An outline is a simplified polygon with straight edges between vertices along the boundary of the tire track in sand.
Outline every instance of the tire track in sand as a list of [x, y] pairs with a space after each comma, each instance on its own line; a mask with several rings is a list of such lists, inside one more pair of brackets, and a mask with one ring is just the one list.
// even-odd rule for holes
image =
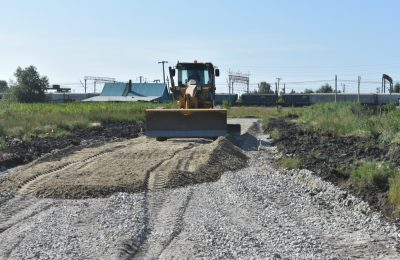
[[23, 182], [21, 186], [16, 192], [23, 195], [30, 195], [34, 193], [39, 185], [41, 180], [46, 177], [55, 173], [60, 172], [70, 167], [77, 165], [82, 164], [81, 168], [82, 167], [87, 164], [98, 159], [100, 157], [113, 152], [118, 149], [125, 147], [126, 146], [119, 146], [107, 149], [90, 156], [82, 160], [77, 161], [73, 161], [61, 164], [54, 169], [42, 172], [38, 172], [27, 179]]
[[[192, 189], [183, 201], [182, 205], [178, 206], [176, 210], [172, 210], [166, 214], [162, 214], [163, 218], [159, 219], [159, 214], [163, 209], [166, 199], [162, 191], [166, 186], [171, 169], [176, 169], [180, 170], [189, 168], [190, 162], [193, 158], [196, 151], [200, 144], [189, 143], [188, 145], [178, 150], [169, 158], [159, 163], [147, 171], [145, 183], [146, 187], [144, 204], [145, 214], [145, 226], [139, 236], [135, 237], [121, 245], [117, 256], [122, 259], [145, 258], [157, 258], [162, 252], [173, 240], [181, 231], [181, 222], [191, 197]], [[163, 243], [156, 248], [152, 249], [152, 243], [154, 243], [151, 238], [153, 229], [157, 228], [157, 223], [162, 223], [164, 229], [170, 229]]]

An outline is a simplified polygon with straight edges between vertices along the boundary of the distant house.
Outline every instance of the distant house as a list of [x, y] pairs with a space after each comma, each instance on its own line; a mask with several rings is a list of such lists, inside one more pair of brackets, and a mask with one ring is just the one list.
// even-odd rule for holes
[[115, 82], [117, 83], [105, 83], [105, 84], [101, 93], [100, 96], [94, 97], [84, 100], [85, 101], [113, 101], [117, 102], [130, 101], [138, 101], [161, 102], [165, 102], [170, 100], [170, 96], [167, 89], [167, 85], [160, 83], [132, 83], [131, 86], [127, 83]]

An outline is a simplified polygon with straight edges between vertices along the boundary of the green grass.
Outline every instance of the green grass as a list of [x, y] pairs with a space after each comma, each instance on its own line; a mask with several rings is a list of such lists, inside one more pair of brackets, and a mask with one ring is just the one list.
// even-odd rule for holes
[[322, 132], [329, 132], [338, 136], [351, 136], [374, 137], [379, 137], [381, 141], [400, 143], [400, 110], [393, 105], [388, 105], [382, 108], [374, 110], [355, 103], [322, 103], [320, 104], [316, 104], [303, 110], [299, 118], [299, 120], [305, 128], [310, 128]]
[[284, 117], [290, 114], [297, 114], [297, 115], [304, 109], [302, 108], [285, 108], [269, 107], [251, 106], [247, 107], [241, 106], [237, 106], [235, 107], [229, 107], [228, 110], [228, 117], [231, 118], [243, 118], [250, 117], [263, 119], [264, 118], [271, 118]]
[[271, 132], [271, 137], [274, 141], [275, 142], [279, 141], [281, 139], [281, 135], [278, 129], [273, 129]]
[[241, 106], [237, 107], [228, 107], [228, 118], [257, 118], [261, 119], [263, 127], [266, 127], [272, 118], [283, 118], [289, 115], [300, 115], [304, 108], [293, 108], [271, 107], [256, 107], [258, 106], [250, 107], [246, 107]]
[[0, 150], [2, 150], [6, 148], [6, 142], [3, 137], [0, 137]]
[[386, 162], [378, 162], [375, 161], [371, 162], [362, 162], [359, 166], [351, 168], [350, 175], [350, 179], [355, 183], [361, 188], [365, 188], [368, 186], [373, 185], [377, 187], [383, 191], [388, 191], [388, 199], [390, 203], [394, 206], [396, 211], [400, 214], [400, 172], [398, 168], [391, 164]]
[[389, 180], [389, 191], [388, 198], [390, 203], [395, 206], [396, 211], [399, 212], [400, 212], [400, 174]]
[[228, 100], [223, 100], [222, 105], [223, 108], [228, 109], [232, 106], [231, 102], [227, 101]]
[[302, 164], [301, 163], [300, 159], [293, 157], [283, 157], [278, 161], [278, 165], [283, 168], [288, 169], [296, 169], [300, 168]]
[[363, 162], [359, 165], [351, 169], [350, 174], [350, 179], [355, 183], [361, 188], [365, 188], [368, 185], [374, 185], [383, 190], [387, 190], [389, 186], [389, 180], [394, 177], [398, 176], [398, 169], [393, 165], [387, 162], [380, 162], [372, 161], [370, 162]]
[[[0, 137], [4, 136], [21, 137], [19, 138], [29, 139], [33, 136], [38, 136], [51, 135], [58, 136], [66, 134], [74, 130], [88, 127], [91, 123], [129, 122], [140, 121], [145, 121], [145, 109], [160, 107], [160, 104], [148, 103], [113, 103], [107, 102], [101, 103], [81, 102], [61, 104], [40, 103], [36, 104], [28, 104], [0, 102]], [[161, 104], [165, 107], [173, 107], [175, 104]]]

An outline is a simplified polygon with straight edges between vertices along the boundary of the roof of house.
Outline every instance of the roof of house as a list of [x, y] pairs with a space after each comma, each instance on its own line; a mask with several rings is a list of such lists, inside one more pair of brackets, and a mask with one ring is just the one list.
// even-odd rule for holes
[[127, 92], [127, 83], [122, 83], [117, 82], [113, 83], [105, 83], [105, 84], [102, 91], [100, 95], [103, 96], [126, 96]]
[[129, 84], [127, 83], [120, 83], [116, 82], [114, 83], [105, 83], [105, 84], [101, 93], [101, 96], [139, 96], [143, 97], [150, 96], [155, 96], [162, 97], [167, 93], [167, 89], [165, 84], [159, 83], [132, 83], [132, 88], [130, 92], [128, 88]]
[[127, 95], [132, 96], [157, 96], [161, 97], [165, 94], [166, 90], [166, 85], [161, 83], [133, 83], [132, 86], [132, 91]]
[[96, 102], [129, 102], [144, 101], [149, 102], [157, 100], [157, 99], [161, 97], [155, 96], [147, 96], [143, 97], [139, 96], [98, 96], [90, 98], [83, 100], [83, 101], [87, 102], [91, 101]]

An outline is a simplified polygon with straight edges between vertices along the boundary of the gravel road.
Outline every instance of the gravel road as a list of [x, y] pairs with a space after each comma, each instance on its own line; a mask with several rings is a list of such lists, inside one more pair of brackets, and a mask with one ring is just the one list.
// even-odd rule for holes
[[274, 168], [270, 161], [280, 156], [268, 137], [260, 133], [259, 124], [253, 120], [240, 120], [244, 129], [243, 137], [237, 141], [250, 159], [248, 167], [235, 171], [225, 172], [218, 181], [165, 190], [161, 186], [155, 190], [131, 194], [127, 193], [116, 193], [107, 198], [99, 198], [75, 200], [55, 199], [40, 199], [8, 192], [0, 192], [0, 259], [191, 259], [195, 258], [290, 259], [347, 259], [352, 258], [399, 259], [398, 244], [398, 232], [395, 226], [385, 221], [379, 213], [371, 211], [367, 204], [313, 175], [308, 170], [294, 170], [288, 171]]

